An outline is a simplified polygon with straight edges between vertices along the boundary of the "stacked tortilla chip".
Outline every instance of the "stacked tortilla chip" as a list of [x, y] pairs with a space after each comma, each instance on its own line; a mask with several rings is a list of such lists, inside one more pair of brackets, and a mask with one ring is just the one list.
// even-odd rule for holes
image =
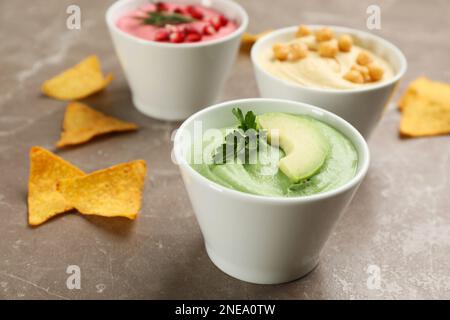
[[30, 153], [30, 171], [28, 200], [29, 224], [36, 226], [57, 215], [75, 208], [82, 214], [91, 215], [98, 215], [108, 217], [115, 217], [119, 216], [131, 219], [135, 219], [141, 207], [142, 193], [147, 169], [145, 161], [137, 160], [116, 165], [112, 167], [87, 174], [63, 159], [41, 147], [32, 147]]

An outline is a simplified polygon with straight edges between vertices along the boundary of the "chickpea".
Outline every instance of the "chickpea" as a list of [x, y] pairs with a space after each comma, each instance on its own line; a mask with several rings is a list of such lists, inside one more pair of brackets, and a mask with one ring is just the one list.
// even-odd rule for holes
[[349, 72], [345, 74], [343, 78], [351, 82], [360, 84], [364, 83], [364, 79], [362, 74], [359, 72], [355, 70], [350, 70]]
[[372, 81], [378, 81], [382, 79], [383, 78], [384, 70], [379, 66], [373, 63], [372, 63], [368, 65], [368, 69], [370, 77]]
[[300, 25], [295, 35], [296, 38], [307, 36], [311, 34], [312, 33], [309, 27], [305, 25]]
[[273, 47], [273, 51], [274, 55], [277, 60], [283, 61], [287, 60], [289, 55], [290, 51], [288, 46], [283, 44], [274, 44]]
[[305, 43], [310, 51], [316, 51], [318, 50], [318, 46], [319, 44], [314, 40], [316, 39], [308, 39], [303, 42], [304, 43]]
[[363, 51], [359, 53], [357, 57], [357, 63], [360, 65], [366, 66], [372, 62], [372, 58], [365, 52], [364, 53]]
[[351, 70], [354, 70], [359, 72], [363, 75], [364, 81], [365, 82], [369, 82], [371, 81], [371, 77], [369, 72], [369, 68], [367, 66], [363, 66], [355, 64], [351, 68]]
[[336, 41], [327, 41], [319, 44], [318, 52], [321, 57], [332, 58], [334, 58], [336, 55], [338, 51], [338, 47]]
[[294, 43], [290, 44], [290, 56], [289, 54], [290, 59], [295, 61], [306, 57], [308, 53], [308, 48], [306, 44], [299, 42], [301, 43]]
[[320, 42], [327, 41], [333, 39], [333, 32], [331, 28], [326, 27], [317, 31], [315, 35], [316, 39], [316, 41]]
[[351, 49], [353, 44], [353, 40], [352, 37], [346, 34], [340, 37], [338, 41], [339, 50], [345, 52], [349, 52]]

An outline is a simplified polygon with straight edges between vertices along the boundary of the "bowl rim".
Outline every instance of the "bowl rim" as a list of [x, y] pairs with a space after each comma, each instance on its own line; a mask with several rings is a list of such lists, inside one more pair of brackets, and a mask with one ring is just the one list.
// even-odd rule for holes
[[339, 33], [347, 33], [358, 36], [360, 38], [371, 39], [376, 41], [396, 55], [399, 59], [400, 63], [400, 67], [392, 78], [382, 82], [368, 85], [363, 87], [344, 89], [309, 87], [294, 83], [290, 81], [278, 78], [267, 71], [262, 67], [258, 61], [258, 56], [261, 51], [261, 48], [265, 43], [273, 38], [283, 34], [295, 33], [299, 26], [293, 26], [277, 29], [266, 34], [256, 41], [251, 50], [250, 56], [254, 68], [269, 78], [295, 90], [307, 90], [315, 92], [341, 94], [363, 92], [375, 90], [389, 86], [400, 80], [406, 72], [407, 68], [407, 61], [402, 51], [397, 46], [381, 37], [371, 33], [357, 29], [347, 27], [332, 25], [322, 25], [312, 24], [307, 26], [310, 27], [314, 30], [325, 27], [331, 28]]
[[[215, 190], [230, 196], [251, 201], [283, 204], [311, 202], [334, 197], [355, 187], [363, 180], [368, 170], [370, 162], [370, 152], [367, 143], [357, 129], [353, 127], [350, 123], [333, 113], [315, 106], [305, 103], [282, 99], [260, 98], [247, 98], [227, 101], [216, 104], [201, 110], [192, 115], [182, 123], [176, 132], [173, 142], [173, 157], [180, 170], [185, 169], [191, 177]], [[337, 188], [324, 192], [311, 195], [294, 197], [277, 197], [273, 196], [257, 195], [236, 190], [223, 186], [203, 176], [191, 167], [183, 155], [182, 148], [182, 133], [190, 123], [201, 117], [205, 114], [232, 105], [247, 103], [257, 104], [259, 102], [268, 102], [294, 105], [304, 109], [308, 109], [317, 114], [321, 113], [328, 117], [332, 118], [350, 131], [352, 135], [351, 137], [343, 133], [356, 147], [356, 143], [362, 147], [358, 158], [363, 157], [360, 167], [355, 175], [348, 181]], [[321, 119], [315, 118], [333, 127], [333, 125]]]
[[110, 30], [116, 32], [130, 41], [146, 46], [166, 48], [196, 48], [210, 46], [231, 40], [242, 35], [247, 28], [249, 20], [246, 10], [239, 4], [231, 0], [210, 0], [212, 5], [216, 2], [229, 4], [239, 15], [242, 21], [237, 29], [225, 36], [217, 39], [202, 42], [182, 43], [174, 43], [160, 42], [143, 39], [130, 34], [118, 28], [112, 17], [114, 11], [127, 4], [134, 2], [141, 2], [144, 0], [118, 0], [109, 6], [105, 14], [105, 20]]

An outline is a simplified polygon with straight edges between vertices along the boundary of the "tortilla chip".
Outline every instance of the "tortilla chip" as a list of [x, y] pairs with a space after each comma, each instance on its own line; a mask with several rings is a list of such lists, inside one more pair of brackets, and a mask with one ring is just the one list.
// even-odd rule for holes
[[241, 40], [241, 50], [246, 51], [250, 51], [251, 48], [256, 41], [263, 36], [272, 31], [273, 30], [269, 30], [256, 34], [251, 34], [246, 32], [242, 35]]
[[445, 83], [430, 80], [425, 77], [420, 77], [410, 83], [407, 89], [404, 94], [400, 99], [398, 105], [399, 109], [402, 110], [405, 108], [407, 101], [409, 97], [418, 96], [422, 96], [426, 97], [430, 100], [436, 102], [440, 104], [450, 104], [450, 85]]
[[74, 208], [68, 204], [63, 197], [56, 189], [57, 180], [64, 179], [69, 179], [83, 176], [84, 172], [74, 166], [56, 155], [40, 147], [32, 147], [30, 151], [30, 173], [28, 189], [28, 220], [30, 225], [39, 225], [56, 215]]
[[113, 132], [119, 132], [136, 130], [138, 128], [136, 124], [123, 121], [106, 115], [100, 112], [95, 110], [84, 104], [76, 102], [72, 102], [67, 106], [63, 124], [63, 130], [60, 139], [57, 143], [57, 147], [80, 144], [89, 141], [94, 137], [100, 135]]
[[405, 136], [412, 137], [441, 135], [446, 134], [450, 134], [450, 103], [443, 103], [421, 95], [410, 95], [404, 99], [404, 104], [400, 127], [400, 133]]
[[77, 209], [80, 213], [88, 215], [98, 215], [108, 217], [125, 217], [131, 219], [135, 219], [141, 207], [143, 186], [146, 173], [146, 163], [142, 160], [137, 160], [121, 164], [80, 177], [59, 181], [57, 187], [68, 203]]
[[99, 59], [94, 55], [88, 57], [75, 66], [65, 71], [49, 80], [45, 81], [42, 87], [43, 93], [51, 97], [62, 100], [75, 100], [84, 98], [105, 88], [111, 81], [113, 77], [110, 73], [106, 77], [102, 74]]

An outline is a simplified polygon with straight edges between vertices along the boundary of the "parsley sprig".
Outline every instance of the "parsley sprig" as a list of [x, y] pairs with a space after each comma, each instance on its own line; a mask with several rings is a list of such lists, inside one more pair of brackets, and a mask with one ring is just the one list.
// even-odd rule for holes
[[257, 130], [256, 118], [255, 114], [251, 111], [247, 112], [244, 117], [242, 110], [239, 108], [233, 108], [232, 111], [233, 115], [237, 118], [240, 124], [239, 124], [238, 128], [244, 130], [242, 131], [246, 131], [250, 129]]
[[156, 11], [149, 11], [151, 12], [146, 12], [147, 16], [139, 17], [135, 17], [141, 20], [143, 24], [152, 25], [159, 27], [163, 27], [166, 25], [174, 25], [192, 22], [196, 20], [193, 18], [179, 14], [175, 13], [171, 13], [163, 11], [162, 12]]
[[233, 131], [225, 136], [224, 143], [219, 146], [215, 151], [213, 158], [214, 164], [224, 164], [231, 161], [235, 161], [236, 159], [240, 159], [244, 161], [244, 163], [249, 163], [250, 158], [255, 156], [259, 147], [259, 140], [265, 137], [265, 131], [257, 129], [256, 116], [251, 110], [244, 115], [240, 108], [233, 108], [232, 112], [239, 122], [238, 129], [233, 130]]

